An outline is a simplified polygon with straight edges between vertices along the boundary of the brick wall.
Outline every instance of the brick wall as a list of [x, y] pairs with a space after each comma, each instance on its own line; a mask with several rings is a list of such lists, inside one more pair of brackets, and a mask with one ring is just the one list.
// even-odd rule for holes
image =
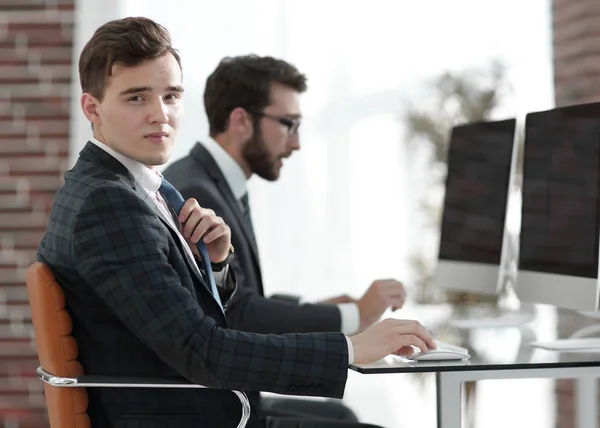
[[69, 124], [69, 104], [74, 6], [74, 0], [0, 0], [0, 428], [48, 427], [41, 384], [34, 376], [37, 359], [32, 339], [32, 331], [24, 281], [25, 269], [35, 258], [36, 246], [43, 232], [53, 195], [62, 182], [62, 175], [67, 163]]
[[555, 100], [557, 106], [598, 101], [600, 100], [600, 0], [553, 0], [553, 36]]
[[[552, 6], [553, 18], [554, 79], [556, 105], [560, 106], [590, 102], [600, 101], [600, 0], [553, 0]], [[573, 393], [574, 385], [572, 380], [561, 380], [556, 382], [557, 410], [557, 428], [569, 428], [575, 426], [573, 399]], [[593, 322], [575, 313], [565, 314], [559, 326], [559, 337], [567, 337], [580, 328]]]

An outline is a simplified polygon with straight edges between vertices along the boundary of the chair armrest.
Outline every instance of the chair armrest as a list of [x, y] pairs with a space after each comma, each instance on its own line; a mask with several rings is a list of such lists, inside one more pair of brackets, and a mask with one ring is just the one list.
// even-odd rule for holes
[[[36, 371], [39, 379], [48, 384], [55, 387], [115, 387], [130, 388], [134, 387], [139, 388], [209, 388], [205, 386], [192, 383], [185, 379], [179, 378], [152, 378], [93, 375], [83, 375], [76, 377], [64, 377], [56, 376], [46, 371], [40, 366]], [[242, 413], [238, 428], [245, 427], [250, 416], [250, 404], [245, 392], [231, 390], [238, 398], [242, 407]]]

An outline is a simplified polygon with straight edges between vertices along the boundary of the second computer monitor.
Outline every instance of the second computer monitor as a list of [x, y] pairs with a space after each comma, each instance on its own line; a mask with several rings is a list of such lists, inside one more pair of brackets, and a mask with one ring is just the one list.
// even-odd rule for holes
[[438, 288], [482, 294], [497, 294], [500, 285], [503, 244], [504, 240], [506, 211], [513, 158], [516, 120], [509, 119], [500, 121], [473, 123], [455, 127], [451, 135], [448, 156], [448, 168], [442, 218], [438, 263], [434, 275], [434, 282]]
[[594, 311], [598, 309], [599, 213], [600, 111], [600, 102], [566, 107], [528, 114], [526, 118], [521, 230], [519, 256], [519, 267], [516, 290], [520, 300], [549, 304], [570, 309]]

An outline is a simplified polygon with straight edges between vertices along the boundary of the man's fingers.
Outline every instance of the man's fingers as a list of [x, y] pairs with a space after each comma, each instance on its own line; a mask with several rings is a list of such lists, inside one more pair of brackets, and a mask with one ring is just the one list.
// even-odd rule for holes
[[201, 212], [196, 210], [191, 212], [187, 218], [187, 222], [183, 223], [183, 228], [182, 232], [183, 236], [187, 239], [193, 239], [193, 235], [196, 229], [198, 224], [201, 220], [202, 216]]
[[207, 244], [223, 236], [228, 234], [228, 228], [227, 226], [223, 224], [219, 224], [212, 228], [212, 230], [204, 236], [203, 241]]
[[195, 198], [189, 198], [184, 204], [179, 214], [178, 218], [181, 223], [186, 222], [191, 213], [196, 209], [194, 208], [199, 207], [199, 206]]
[[400, 341], [400, 349], [404, 347], [412, 345], [418, 348], [423, 352], [425, 352], [429, 349], [425, 341], [424, 341], [416, 335], [410, 334], [402, 335]]
[[414, 349], [412, 346], [408, 345], [409, 346], [403, 346], [393, 353], [396, 355], [405, 356], [413, 355], [412, 354], [414, 353]]
[[397, 295], [393, 295], [385, 299], [385, 302], [387, 306], [392, 308], [392, 310], [395, 310], [403, 306], [404, 302], [405, 301], [404, 296]]
[[[204, 237], [208, 233], [212, 232], [215, 226], [219, 226], [224, 224], [223, 220], [219, 217], [213, 216], [204, 216], [197, 225], [191, 237], [192, 242], [197, 242]], [[205, 242], [211, 242], [206, 240], [205, 240]]]
[[401, 325], [399, 326], [399, 330], [401, 334], [412, 335], [418, 337], [425, 343], [427, 347], [431, 349], [436, 348], [435, 341], [433, 337], [429, 331], [425, 327], [419, 323], [415, 321], [401, 321]]
[[391, 284], [385, 285], [378, 289], [379, 294], [383, 297], [388, 298], [394, 296], [399, 296], [404, 298], [406, 293], [404, 287], [400, 283]]

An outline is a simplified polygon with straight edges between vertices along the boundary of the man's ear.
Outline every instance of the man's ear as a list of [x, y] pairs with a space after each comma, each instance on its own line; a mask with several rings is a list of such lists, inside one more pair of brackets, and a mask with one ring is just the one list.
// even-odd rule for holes
[[230, 114], [227, 129], [229, 131], [231, 131], [238, 135], [242, 136], [244, 140], [251, 137], [253, 133], [253, 124], [252, 117], [244, 108], [238, 107], [233, 110]]
[[91, 122], [94, 127], [95, 127], [101, 124], [100, 116], [98, 111], [100, 103], [94, 96], [88, 93], [83, 93], [80, 102], [82, 110], [87, 119]]

